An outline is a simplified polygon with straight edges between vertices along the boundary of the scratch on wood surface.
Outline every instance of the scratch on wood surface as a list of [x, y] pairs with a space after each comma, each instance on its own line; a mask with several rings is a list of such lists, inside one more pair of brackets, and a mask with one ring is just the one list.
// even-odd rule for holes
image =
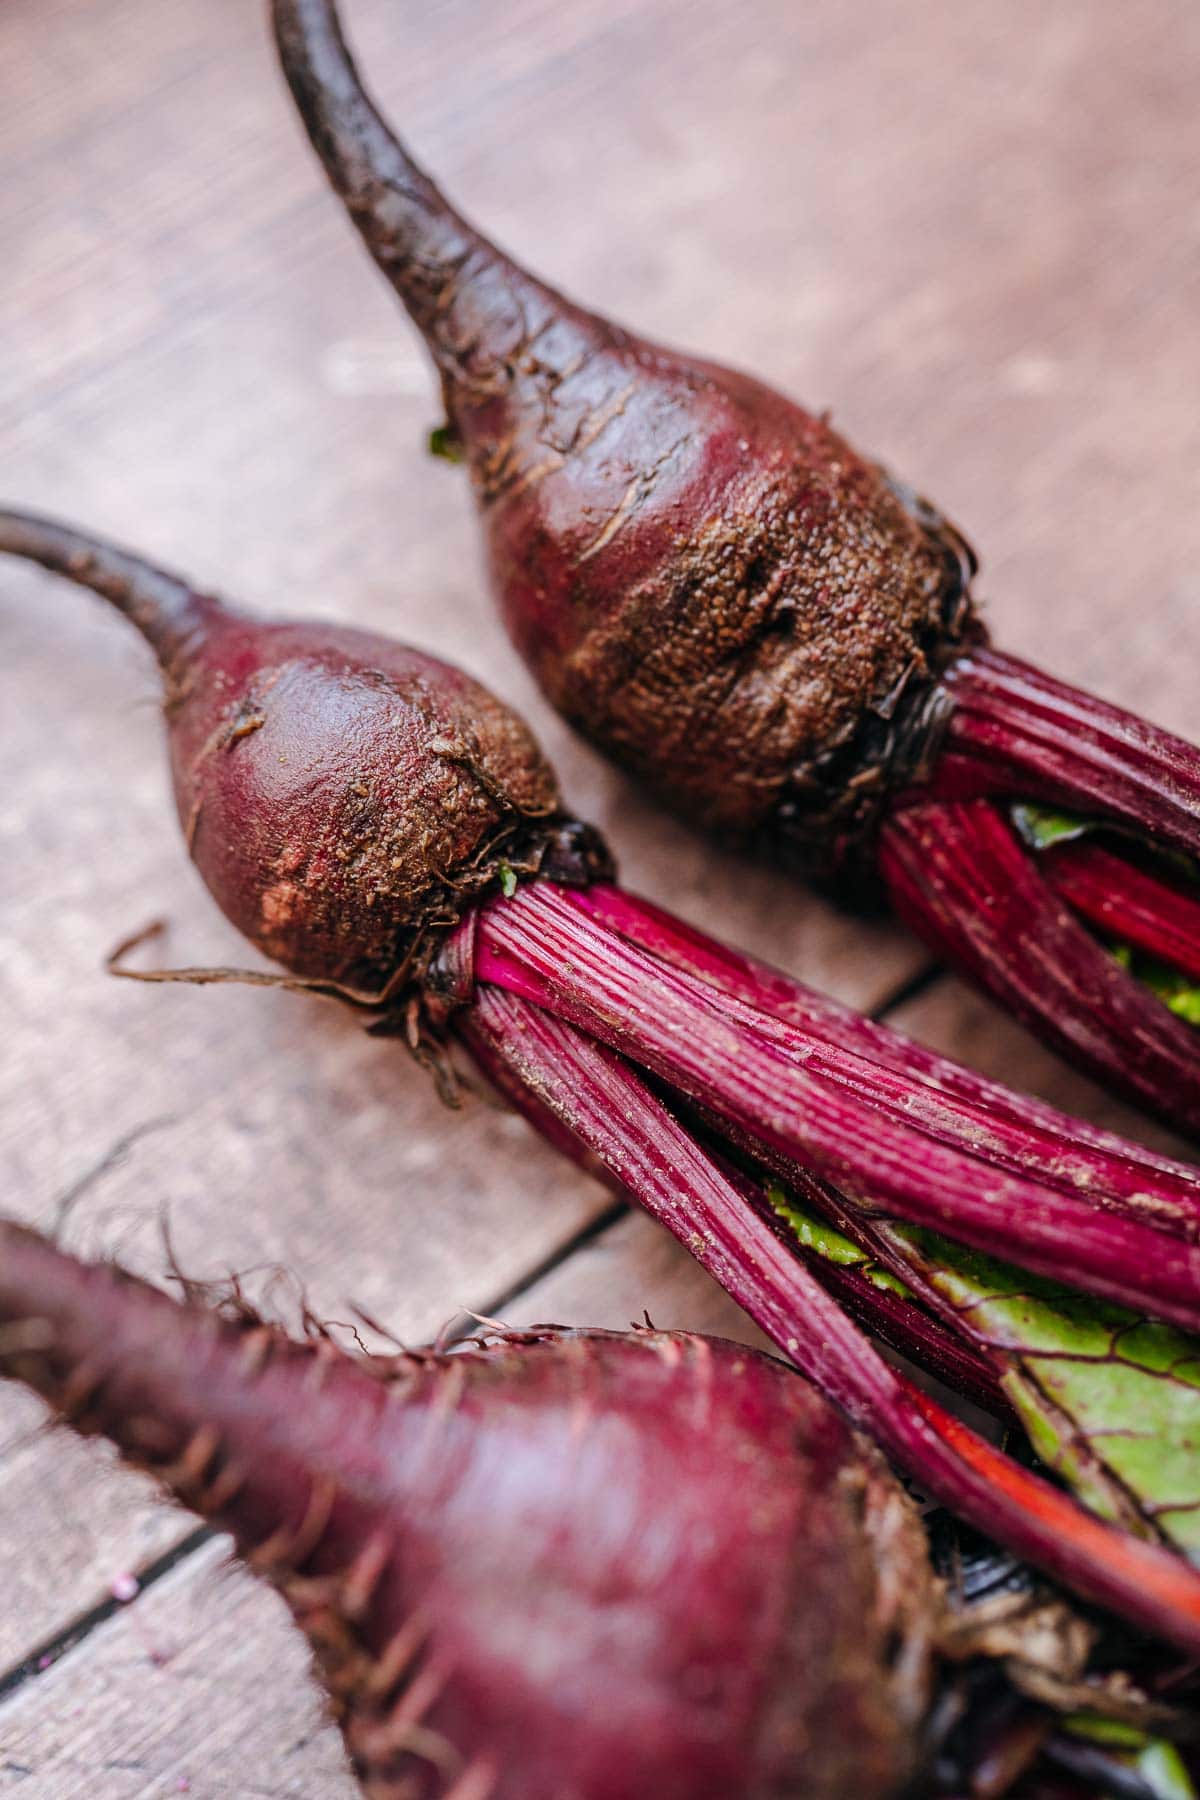
[[101, 1183], [105, 1177], [123, 1164], [136, 1144], [156, 1131], [168, 1128], [176, 1122], [174, 1115], [163, 1115], [146, 1121], [125, 1132], [73, 1183], [59, 1197], [53, 1207], [54, 1233], [60, 1235], [72, 1211], [81, 1199]]

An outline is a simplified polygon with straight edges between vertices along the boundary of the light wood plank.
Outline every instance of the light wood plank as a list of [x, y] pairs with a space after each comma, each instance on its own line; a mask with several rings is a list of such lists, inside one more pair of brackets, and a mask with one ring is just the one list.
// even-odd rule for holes
[[569, 1259], [502, 1309], [502, 1323], [519, 1327], [563, 1322], [624, 1331], [648, 1318], [659, 1328], [707, 1333], [771, 1350], [770, 1344], [726, 1293], [667, 1232], [641, 1213], [631, 1213], [576, 1251]]
[[226, 1542], [220, 1539], [173, 1572], [12, 1701], [0, 1715], [0, 1791], [35, 1800], [160, 1800], [185, 1793], [192, 1800], [295, 1796], [299, 1800], [348, 1800], [360, 1791], [349, 1771], [336, 1730], [325, 1721], [303, 1642], [276, 1596], [229, 1563]]

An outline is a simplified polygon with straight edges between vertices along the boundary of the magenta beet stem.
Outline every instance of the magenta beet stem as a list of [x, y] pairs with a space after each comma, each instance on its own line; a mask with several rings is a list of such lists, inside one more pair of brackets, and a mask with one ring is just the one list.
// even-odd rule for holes
[[[873, 1281], [856, 1265], [841, 1266], [807, 1249], [788, 1231], [785, 1242], [815, 1278], [858, 1323], [905, 1356], [998, 1417], [1012, 1412], [992, 1363], [969, 1336], [951, 1328], [921, 1304]], [[459, 1015], [458, 1030], [475, 1063], [508, 1104], [525, 1118], [543, 1139], [627, 1202], [639, 1197], [514, 1070], [512, 1057], [498, 1048], [499, 1039], [473, 1028], [474, 1010]], [[707, 1157], [749, 1209], [771, 1219], [765, 1195], [770, 1176], [764, 1171], [757, 1180], [738, 1169], [711, 1144], [705, 1146]], [[812, 1193], [819, 1185], [814, 1179], [803, 1199], [824, 1216], [840, 1209]], [[526, 1014], [528, 1004], [507, 993], [504, 1000]], [[675, 1116], [661, 1100], [664, 1115]], [[694, 1138], [692, 1127], [679, 1123]], [[502, 991], [487, 989], [489, 996]]]
[[1103, 1159], [1097, 1159], [1096, 1188], [1080, 1194], [1014, 1175], [979, 1155], [953, 1104], [866, 1059], [822, 1043], [708, 988], [592, 925], [545, 883], [481, 910], [478, 939], [478, 976], [522, 994], [608, 1043], [800, 1170], [799, 1179], [816, 1172], [867, 1210], [882, 1208], [1063, 1282], [1193, 1330], [1200, 1321], [1197, 1177], [1181, 1165], [1128, 1201], [1105, 1186]]
[[474, 1006], [460, 1017], [458, 1029], [470, 1047], [485, 1047], [488, 1064], [507, 1066], [514, 1082], [546, 1106], [693, 1255], [793, 1362], [940, 1501], [1019, 1556], [1134, 1623], [1191, 1651], [1200, 1651], [1200, 1572], [1166, 1550], [1129, 1537], [1085, 1512], [1075, 1501], [988, 1444], [888, 1364], [738, 1190], [620, 1056], [511, 994], [480, 986]]
[[1103, 1181], [1114, 1193], [1135, 1196], [1158, 1177], [1174, 1178], [1179, 1164], [1003, 1085], [811, 989], [781, 971], [704, 934], [644, 898], [604, 883], [584, 889], [562, 891], [572, 906], [660, 959], [823, 1041], [861, 1055], [971, 1108], [973, 1142], [1000, 1166], [1037, 1175], [1055, 1185], [1095, 1188], [1097, 1175], [1095, 1157], [1079, 1154], [1082, 1148], [1108, 1158]]
[[1071, 1060], [1177, 1128], [1200, 1133], [1200, 1036], [1116, 961], [1079, 920], [1042, 875], [1037, 854], [1026, 849], [991, 801], [977, 800], [906, 807], [892, 814], [881, 835], [880, 866], [896, 911], [930, 946], [967, 971], [985, 990]]
[[1027, 664], [989, 649], [980, 649], [952, 664], [943, 678], [944, 691], [954, 700], [944, 746], [930, 782], [933, 794], [952, 798], [1002, 791], [1029, 799], [1053, 801], [1079, 812], [1125, 824], [1144, 836], [1193, 855], [1200, 854], [1200, 749]]
[[1039, 853], [1038, 863], [1051, 887], [1093, 925], [1111, 938], [1133, 946], [1170, 965], [1189, 978], [1200, 982], [1200, 901], [1193, 894], [1088, 838], [1062, 842]]
[[794, 1252], [825, 1291], [857, 1324], [952, 1390], [1001, 1421], [1014, 1424], [1017, 1420], [1010, 1401], [999, 1384], [997, 1372], [966, 1336], [955, 1336], [915, 1298], [908, 1299], [871, 1281], [853, 1266], [841, 1266], [795, 1245]]

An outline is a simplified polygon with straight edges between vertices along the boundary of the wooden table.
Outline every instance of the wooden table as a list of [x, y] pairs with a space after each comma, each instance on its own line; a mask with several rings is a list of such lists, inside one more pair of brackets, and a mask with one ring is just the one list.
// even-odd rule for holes
[[[1184, 0], [1098, 7], [1093, 0], [933, 0], [856, 8], [834, 0], [509, 0], [352, 0], [352, 29], [381, 94], [455, 197], [544, 273], [647, 332], [753, 368], [804, 396], [939, 500], [983, 548], [992, 622], [1004, 642], [1194, 736], [1200, 642], [1200, 138], [1196, 121], [1200, 14]], [[0, 9], [0, 448], [6, 497], [75, 515], [261, 607], [337, 615], [396, 632], [461, 661], [523, 707], [541, 733], [578, 808], [609, 830], [629, 879], [695, 919], [1013, 1080], [1109, 1120], [1132, 1123], [925, 961], [897, 931], [854, 927], [782, 881], [718, 854], [639, 798], [549, 716], [486, 606], [465, 480], [421, 451], [437, 405], [420, 351], [319, 178], [273, 69], [260, 6], [229, 0], [9, 0]], [[460, 1309], [615, 1325], [639, 1316], [742, 1333], [740, 1317], [676, 1249], [482, 1100], [447, 1114], [417, 1067], [330, 1006], [255, 990], [135, 989], [104, 977], [102, 956], [130, 927], [164, 914], [178, 960], [238, 960], [242, 952], [189, 869], [168, 806], [153, 676], [138, 642], [84, 596], [14, 564], [0, 582], [4, 1207], [45, 1224], [69, 1201], [68, 1241], [162, 1275], [166, 1221], [180, 1264], [199, 1276], [242, 1270], [277, 1309], [296, 1304], [287, 1269], [325, 1316], [356, 1302], [416, 1340]], [[277, 1602], [223, 1565], [224, 1552], [93, 1447], [43, 1433], [37, 1404], [0, 1394], [0, 1792], [50, 1797], [349, 1795], [353, 1788]]]

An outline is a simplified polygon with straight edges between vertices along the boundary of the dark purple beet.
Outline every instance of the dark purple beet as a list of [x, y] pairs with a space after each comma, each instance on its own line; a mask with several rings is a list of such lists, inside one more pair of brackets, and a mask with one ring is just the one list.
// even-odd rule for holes
[[364, 987], [379, 986], [432, 929], [457, 917], [465, 897], [494, 882], [500, 860], [526, 869], [558, 801], [555, 777], [523, 723], [469, 677], [406, 647], [332, 625], [252, 626], [226, 614], [213, 622], [171, 725], [172, 762], [177, 802], [193, 856], [224, 911], [265, 953], [296, 972]]
[[[353, 74], [331, 0], [274, 0], [275, 23], [285, 70], [314, 143], [368, 246], [420, 328], [439, 370], [450, 431], [466, 455], [481, 511], [494, 585], [512, 635], [554, 703], [575, 724], [687, 814], [726, 836], [783, 839], [808, 861], [827, 859], [832, 839], [859, 828], [889, 780], [920, 765], [932, 679], [968, 632], [971, 553], [954, 530], [812, 414], [748, 377], [653, 346], [569, 302], [508, 259], [456, 214], [381, 121]], [[903, 739], [902, 769], [884, 769]], [[864, 729], [865, 721], [887, 719], [897, 728]]]
[[[976, 560], [958, 531], [816, 416], [745, 375], [651, 345], [569, 301], [519, 266], [460, 217], [389, 129], [362, 86], [342, 37], [335, 0], [271, 0], [281, 62], [313, 144], [370, 252], [420, 329], [440, 374], [450, 436], [471, 468], [495, 592], [510, 632], [550, 699], [575, 726], [691, 820], [865, 898], [884, 888], [911, 924], [1076, 1062], [1176, 1125], [1200, 1132], [1200, 1040], [1127, 972], [1104, 969], [1110, 958], [1035, 867], [1011, 896], [1021, 929], [998, 926], [979, 897], [904, 866], [921, 858], [924, 827], [907, 802], [984, 795], [1039, 800], [1117, 821], [1149, 843], [1200, 852], [1200, 752], [988, 649], [968, 591]], [[1143, 931], [1158, 942], [1170, 926], [1152, 910]]]
[[233, 1533], [240, 1556], [278, 1587], [307, 1636], [366, 1793], [383, 1800], [751, 1800], [885, 1800], [914, 1768], [930, 1684], [938, 1606], [923, 1535], [913, 1509], [882, 1462], [807, 1383], [778, 1363], [732, 1343], [648, 1330], [633, 1336], [552, 1329], [479, 1341], [464, 1352], [350, 1359], [324, 1338], [296, 1344], [259, 1319], [177, 1302], [107, 1266], [84, 1266], [26, 1230], [0, 1226], [0, 1373], [34, 1386], [76, 1430], [107, 1437], [187, 1507]]
[[159, 569], [62, 526], [4, 515], [5, 547], [98, 590], [144, 631], [162, 664], [175, 799], [191, 856], [226, 915], [258, 948], [299, 976], [375, 991], [429, 947], [430, 937], [457, 920], [468, 898], [495, 882], [501, 861], [518, 871], [536, 867], [558, 806], [557, 780], [520, 717], [459, 670], [391, 640], [330, 624], [253, 621]]

